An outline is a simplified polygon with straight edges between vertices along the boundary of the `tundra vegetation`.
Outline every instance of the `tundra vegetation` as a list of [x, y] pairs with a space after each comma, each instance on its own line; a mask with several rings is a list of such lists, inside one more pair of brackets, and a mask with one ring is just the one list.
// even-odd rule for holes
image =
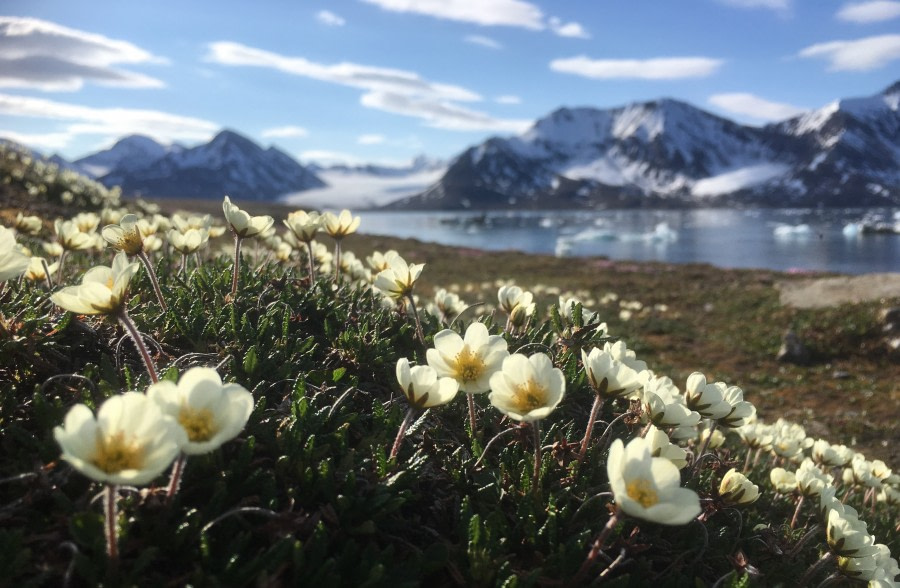
[[[217, 214], [160, 214], [157, 206], [134, 201], [126, 210], [116, 193], [6, 148], [2, 153], [0, 281], [0, 576], [11, 585], [577, 586], [716, 585], [896, 585], [900, 503], [897, 442], [898, 364], [882, 340], [876, 315], [897, 300], [802, 311], [779, 306], [772, 273], [487, 253], [355, 234], [360, 222], [350, 211], [272, 215], [226, 199]], [[810, 345], [810, 366], [778, 365], [773, 356], [788, 325]]]

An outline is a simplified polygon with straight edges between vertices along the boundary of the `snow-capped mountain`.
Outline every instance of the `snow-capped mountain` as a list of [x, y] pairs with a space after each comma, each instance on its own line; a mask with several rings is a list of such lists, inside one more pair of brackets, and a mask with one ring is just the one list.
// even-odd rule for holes
[[898, 84], [871, 98], [844, 100], [804, 116], [760, 128], [741, 125], [679, 101], [665, 99], [611, 109], [563, 108], [536, 122], [527, 132], [513, 138], [492, 138], [458, 155], [442, 178], [420, 194], [393, 204], [395, 208], [453, 208], [644, 206], [746, 205], [791, 206], [831, 205], [855, 206], [900, 204], [900, 120], [897, 107], [900, 91]]
[[134, 136], [123, 138], [110, 149], [78, 160], [74, 162], [87, 172], [93, 171], [99, 181], [108, 186], [120, 185], [124, 194], [151, 197], [221, 198], [226, 195], [245, 200], [262, 200], [273, 199], [287, 193], [324, 186], [322, 180], [287, 154], [274, 147], [264, 149], [245, 137], [233, 131], [223, 130], [208, 143], [190, 148], [160, 145], [148, 137]]
[[[114, 172], [121, 174], [146, 167], [169, 153], [176, 153], [185, 149], [179, 145], [166, 146], [161, 144], [149, 137], [141, 135], [129, 135], [118, 140], [112, 147], [71, 162], [84, 172], [92, 177], [98, 178]], [[116, 183], [113, 179], [110, 183]]]

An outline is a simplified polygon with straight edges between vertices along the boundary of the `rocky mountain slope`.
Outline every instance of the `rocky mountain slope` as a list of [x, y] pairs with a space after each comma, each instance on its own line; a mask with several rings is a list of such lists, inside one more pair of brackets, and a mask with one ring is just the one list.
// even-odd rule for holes
[[545, 208], [638, 206], [643, 207], [740, 205], [757, 206], [867, 206], [900, 204], [900, 84], [895, 84], [876, 96], [838, 101], [806, 115], [763, 127], [743, 126], [685, 103], [668, 99], [629, 105], [615, 109], [562, 108], [539, 120], [525, 134], [510, 138], [492, 138], [465, 151], [453, 161], [444, 176], [421, 194], [393, 203], [391, 207], [449, 209], [518, 207]]

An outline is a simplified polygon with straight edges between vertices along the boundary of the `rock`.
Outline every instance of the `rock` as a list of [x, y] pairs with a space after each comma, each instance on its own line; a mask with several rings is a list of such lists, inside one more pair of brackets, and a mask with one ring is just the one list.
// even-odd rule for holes
[[881, 310], [878, 318], [879, 322], [882, 326], [882, 331], [887, 334], [900, 333], [900, 307], [890, 307]]
[[780, 362], [801, 365], [808, 364], [811, 359], [811, 354], [809, 350], [794, 332], [789, 330], [784, 335], [781, 347], [776, 355], [776, 360]]

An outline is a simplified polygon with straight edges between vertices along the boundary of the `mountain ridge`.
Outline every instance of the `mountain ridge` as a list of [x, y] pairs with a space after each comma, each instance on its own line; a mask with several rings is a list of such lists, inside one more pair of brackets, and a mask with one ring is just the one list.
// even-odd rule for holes
[[864, 206], [900, 204], [900, 117], [897, 106], [900, 82], [873, 96], [839, 100], [813, 112], [761, 127], [745, 126], [681, 101], [667, 98], [605, 109], [589, 107], [561, 108], [538, 120], [525, 133], [509, 138], [492, 137], [455, 157], [442, 179], [422, 192], [391, 204], [389, 208], [453, 209], [484, 208], [674, 207], [731, 205], [776, 206]]

